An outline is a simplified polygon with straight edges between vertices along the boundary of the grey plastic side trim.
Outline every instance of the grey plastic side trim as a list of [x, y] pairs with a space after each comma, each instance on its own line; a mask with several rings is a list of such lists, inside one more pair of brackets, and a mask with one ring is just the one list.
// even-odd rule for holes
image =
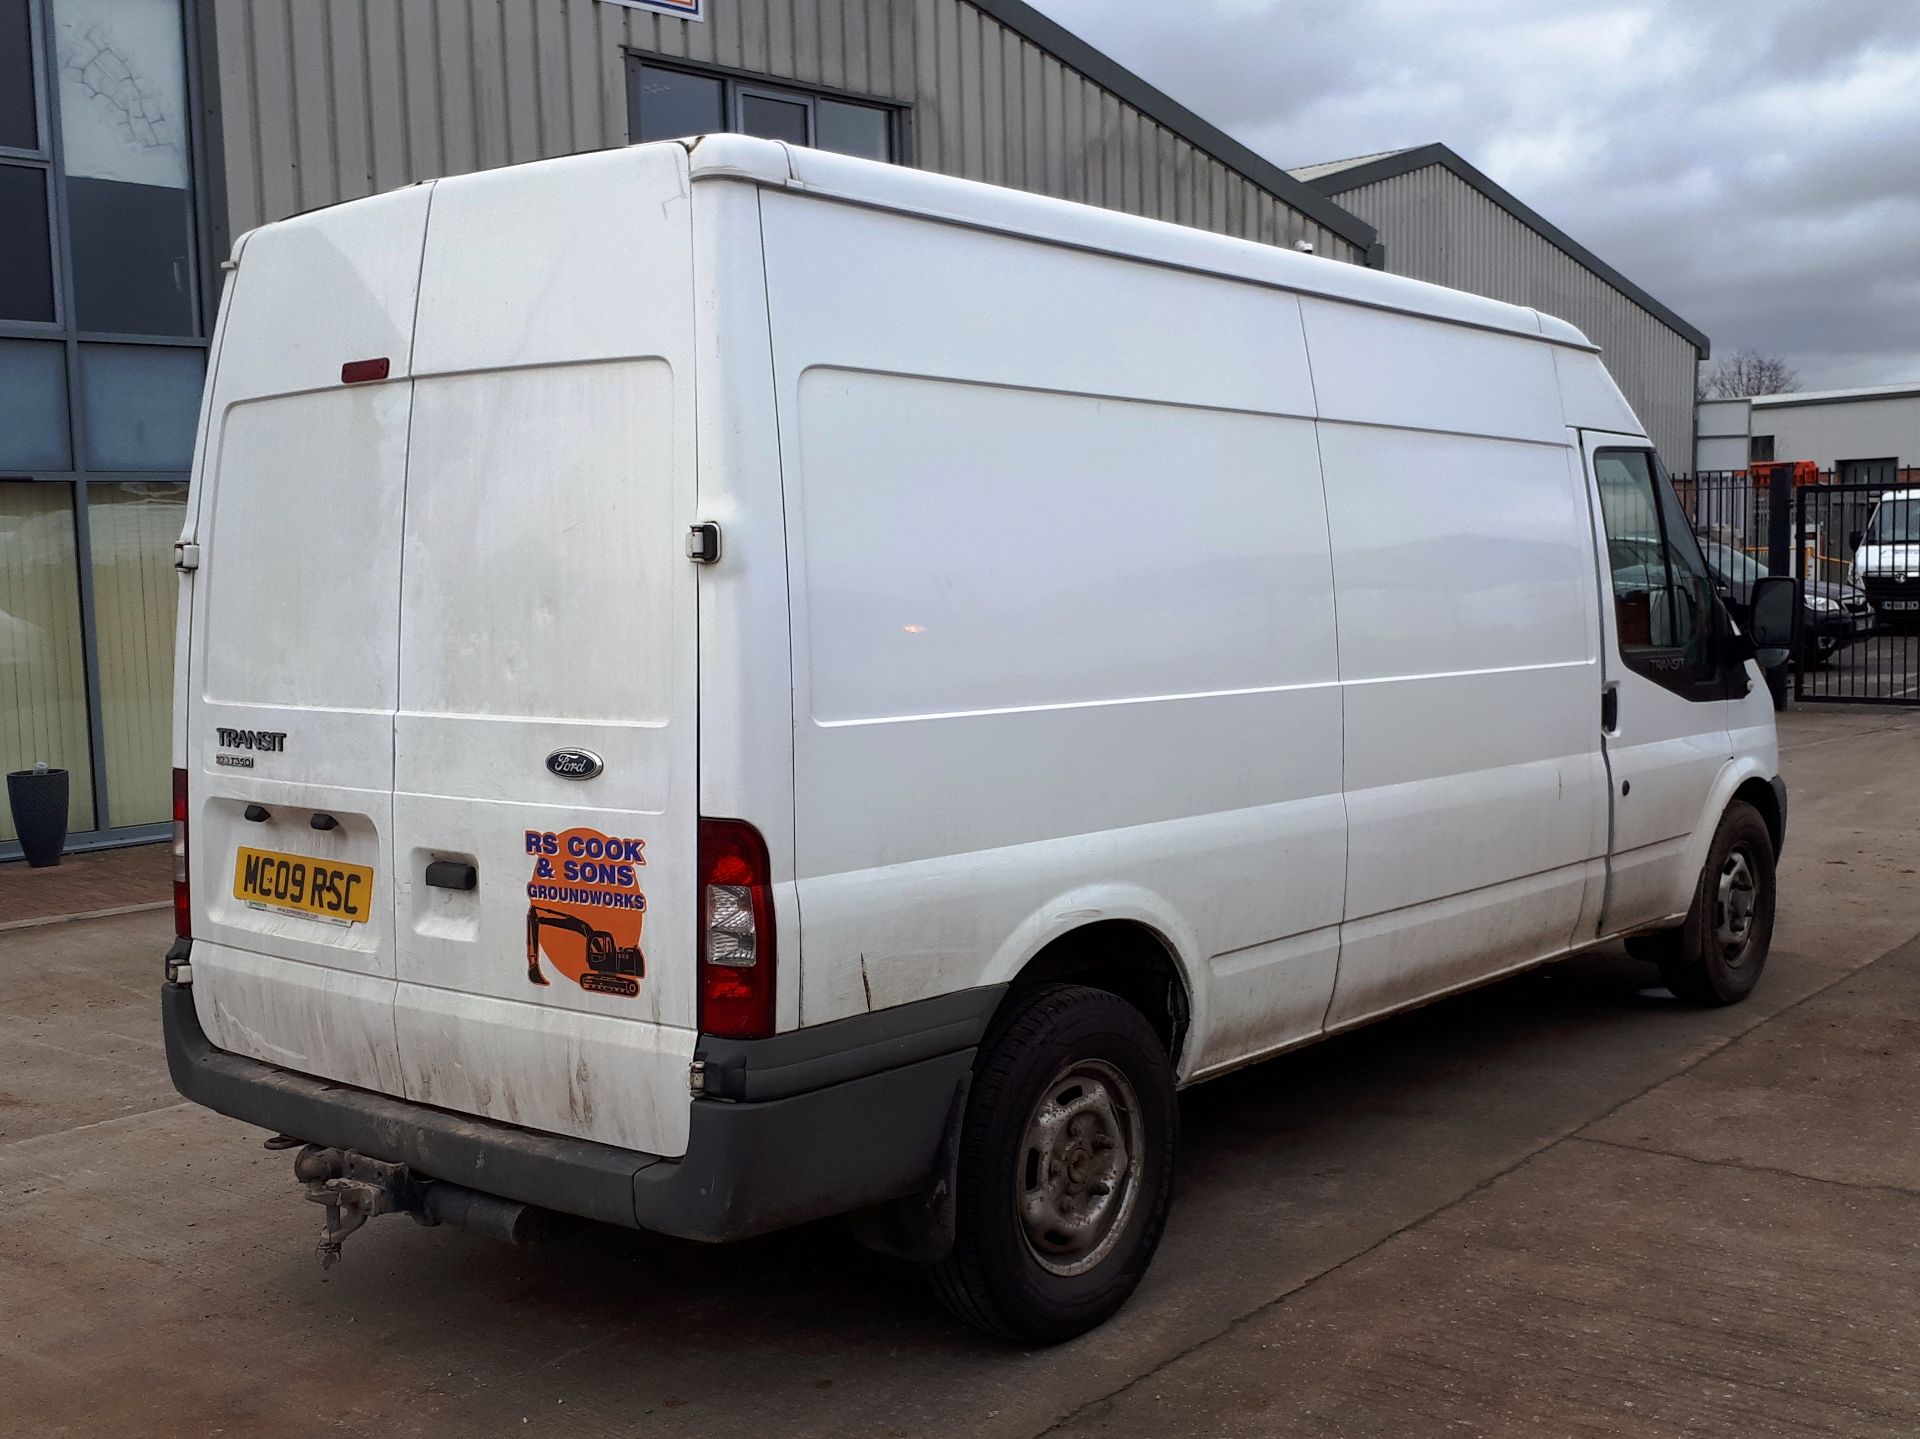
[[759, 1102], [779, 1099], [977, 1046], [1007, 987], [996, 985], [966, 990], [801, 1029], [762, 1040], [742, 1041], [702, 1037], [695, 1056], [704, 1063], [705, 1097]]

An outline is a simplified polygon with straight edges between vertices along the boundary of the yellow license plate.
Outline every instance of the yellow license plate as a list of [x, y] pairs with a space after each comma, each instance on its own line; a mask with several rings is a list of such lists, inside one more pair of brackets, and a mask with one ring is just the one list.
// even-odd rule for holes
[[306, 915], [342, 924], [367, 923], [370, 917], [373, 886], [372, 868], [309, 857], [241, 847], [237, 851], [233, 888], [235, 898], [248, 904]]

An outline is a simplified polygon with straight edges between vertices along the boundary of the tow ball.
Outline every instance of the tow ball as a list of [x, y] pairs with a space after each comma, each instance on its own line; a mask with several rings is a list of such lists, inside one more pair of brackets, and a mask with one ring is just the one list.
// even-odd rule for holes
[[376, 1160], [352, 1151], [308, 1145], [295, 1158], [295, 1177], [306, 1185], [305, 1198], [326, 1208], [326, 1218], [316, 1252], [323, 1272], [339, 1262], [344, 1240], [372, 1218], [391, 1212], [409, 1212], [420, 1218], [424, 1199], [421, 1186], [405, 1164]]
[[295, 1156], [295, 1177], [306, 1186], [305, 1198], [326, 1208], [326, 1218], [316, 1250], [323, 1272], [340, 1261], [344, 1240], [371, 1219], [387, 1213], [406, 1213], [422, 1226], [452, 1225], [520, 1245], [530, 1241], [544, 1226], [549, 1214], [532, 1206], [414, 1174], [405, 1163], [383, 1161], [353, 1151], [308, 1144]]

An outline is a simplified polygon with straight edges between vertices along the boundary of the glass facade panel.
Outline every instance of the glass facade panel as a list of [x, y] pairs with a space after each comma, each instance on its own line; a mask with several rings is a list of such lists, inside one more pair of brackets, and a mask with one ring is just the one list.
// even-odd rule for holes
[[195, 331], [192, 230], [184, 52], [179, 0], [53, 0], [63, 165], [66, 176], [77, 326], [91, 332], [190, 336]]
[[[80, 616], [72, 486], [66, 483], [0, 482], [0, 772], [31, 768], [38, 763], [69, 770], [69, 830], [77, 833], [94, 827], [86, 682]], [[0, 842], [17, 838], [9, 809], [0, 803]]]
[[71, 469], [66, 380], [66, 347], [62, 342], [0, 338], [0, 467], [22, 471]]
[[72, 177], [67, 182], [70, 251], [78, 328], [88, 331], [135, 335], [191, 336], [195, 331], [190, 205], [187, 190]]
[[773, 87], [628, 58], [629, 133], [639, 142], [721, 131], [734, 131], [884, 161], [894, 160], [894, 109], [888, 106], [825, 96], [801, 88]]
[[757, 94], [746, 93], [740, 96], [740, 130], [747, 134], [802, 145], [809, 144], [808, 112], [806, 104]]
[[0, 320], [51, 322], [55, 317], [46, 171], [32, 166], [0, 164]]
[[638, 125], [633, 128], [640, 142], [719, 132], [728, 128], [724, 120], [722, 83], [719, 79], [641, 64], [632, 70], [635, 77]]
[[816, 144], [823, 149], [881, 161], [891, 160], [889, 114], [879, 108], [822, 98], [815, 105]]
[[30, 15], [27, 0], [0, 0], [0, 146], [32, 150], [38, 147], [37, 123]]
[[179, 579], [173, 567], [172, 548], [183, 522], [188, 488], [182, 482], [93, 484], [87, 488], [99, 690], [109, 813], [104, 822], [111, 827], [162, 823], [170, 818], [170, 737], [175, 617]]
[[[189, 85], [199, 83], [186, 48], [186, 0], [0, 0], [0, 645], [0, 771], [46, 764], [68, 772], [70, 840], [163, 828], [170, 814], [170, 729], [177, 578], [171, 552], [183, 521], [205, 365], [202, 264]], [[17, 840], [6, 804], [0, 801], [0, 849]]]
[[190, 468], [206, 352], [199, 349], [144, 345], [86, 344], [81, 347], [80, 375], [85, 406], [83, 443], [87, 467], [98, 470], [184, 471]]

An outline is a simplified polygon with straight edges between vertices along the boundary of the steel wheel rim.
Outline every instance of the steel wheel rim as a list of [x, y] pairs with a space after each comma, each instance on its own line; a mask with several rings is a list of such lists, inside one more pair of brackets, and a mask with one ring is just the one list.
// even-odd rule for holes
[[1737, 846], [1728, 854], [1717, 877], [1715, 903], [1715, 937], [1726, 963], [1737, 964], [1743, 960], [1753, 937], [1759, 900], [1759, 885], [1751, 860], [1744, 846]]
[[1123, 1234], [1137, 1198], [1139, 1166], [1145, 1147], [1139, 1100], [1132, 1084], [1118, 1068], [1102, 1060], [1082, 1059], [1066, 1064], [1043, 1090], [1027, 1121], [1017, 1162], [1014, 1191], [1015, 1217], [1031, 1256], [1048, 1272], [1065, 1278], [1085, 1273], [1107, 1258]]

